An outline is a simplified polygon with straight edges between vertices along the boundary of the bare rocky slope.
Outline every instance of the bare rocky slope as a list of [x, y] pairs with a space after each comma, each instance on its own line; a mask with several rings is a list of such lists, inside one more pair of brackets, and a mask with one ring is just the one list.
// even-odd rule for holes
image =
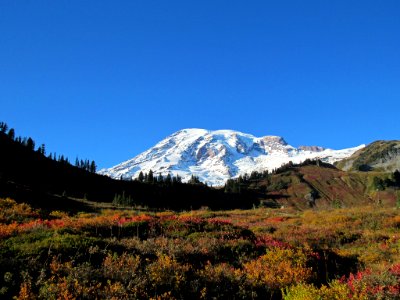
[[393, 140], [391, 141], [378, 141], [374, 142], [359, 150], [349, 157], [337, 162], [336, 165], [339, 168], [346, 171], [374, 171], [393, 172], [396, 170], [400, 170], [400, 140]]

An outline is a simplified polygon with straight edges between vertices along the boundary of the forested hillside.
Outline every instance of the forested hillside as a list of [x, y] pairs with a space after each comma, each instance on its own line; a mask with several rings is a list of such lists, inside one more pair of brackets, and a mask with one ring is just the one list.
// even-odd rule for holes
[[187, 184], [181, 182], [179, 178], [170, 176], [162, 176], [155, 174], [145, 174], [137, 180], [116, 180], [95, 173], [95, 162], [76, 160], [78, 165], [74, 166], [62, 155], [55, 159], [55, 155], [46, 156], [43, 144], [36, 150], [33, 138], [15, 138], [13, 129], [9, 129], [3, 122], [0, 133], [0, 147], [2, 151], [0, 158], [0, 196], [11, 197], [19, 201], [24, 201], [43, 208], [72, 208], [83, 209], [82, 204], [71, 200], [76, 199], [83, 199], [98, 202], [105, 202], [128, 206], [138, 206], [159, 209], [168, 208], [179, 209], [198, 208], [202, 206], [208, 206], [214, 208], [252, 207], [258, 201], [255, 197], [247, 193], [235, 194], [225, 193], [220, 189], [213, 189], [199, 182], [195, 177]]

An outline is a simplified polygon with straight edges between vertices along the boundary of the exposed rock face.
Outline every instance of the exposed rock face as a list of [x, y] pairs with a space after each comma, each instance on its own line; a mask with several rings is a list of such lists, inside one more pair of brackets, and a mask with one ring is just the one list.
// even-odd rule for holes
[[325, 149], [325, 148], [317, 146], [299, 146], [298, 149], [305, 151], [320, 152], [324, 151]]

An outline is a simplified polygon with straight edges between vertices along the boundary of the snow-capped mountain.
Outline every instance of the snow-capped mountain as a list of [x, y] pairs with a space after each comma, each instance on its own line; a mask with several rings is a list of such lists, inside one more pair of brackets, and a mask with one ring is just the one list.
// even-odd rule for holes
[[152, 170], [156, 176], [160, 173], [164, 176], [168, 174], [181, 176], [184, 182], [189, 180], [192, 174], [198, 176], [200, 180], [214, 186], [223, 185], [227, 179], [234, 178], [245, 173], [249, 174], [253, 171], [273, 170], [290, 161], [298, 164], [308, 158], [319, 158], [326, 162], [332, 163], [350, 156], [364, 145], [353, 148], [338, 150], [326, 149], [315, 146], [302, 146], [298, 148], [288, 145], [282, 137], [272, 136], [256, 137], [252, 135], [230, 130], [222, 130], [212, 131], [201, 129], [183, 129], [166, 138], [148, 150], [131, 159], [109, 169], [101, 169], [99, 173], [115, 178], [136, 178], [140, 172], [147, 173]]

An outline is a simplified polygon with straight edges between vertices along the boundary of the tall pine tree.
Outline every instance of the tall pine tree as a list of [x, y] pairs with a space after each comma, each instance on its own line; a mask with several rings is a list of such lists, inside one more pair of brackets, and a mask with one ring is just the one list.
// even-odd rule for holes
[[96, 173], [97, 166], [96, 165], [94, 160], [93, 159], [90, 165], [90, 172], [95, 173]]

